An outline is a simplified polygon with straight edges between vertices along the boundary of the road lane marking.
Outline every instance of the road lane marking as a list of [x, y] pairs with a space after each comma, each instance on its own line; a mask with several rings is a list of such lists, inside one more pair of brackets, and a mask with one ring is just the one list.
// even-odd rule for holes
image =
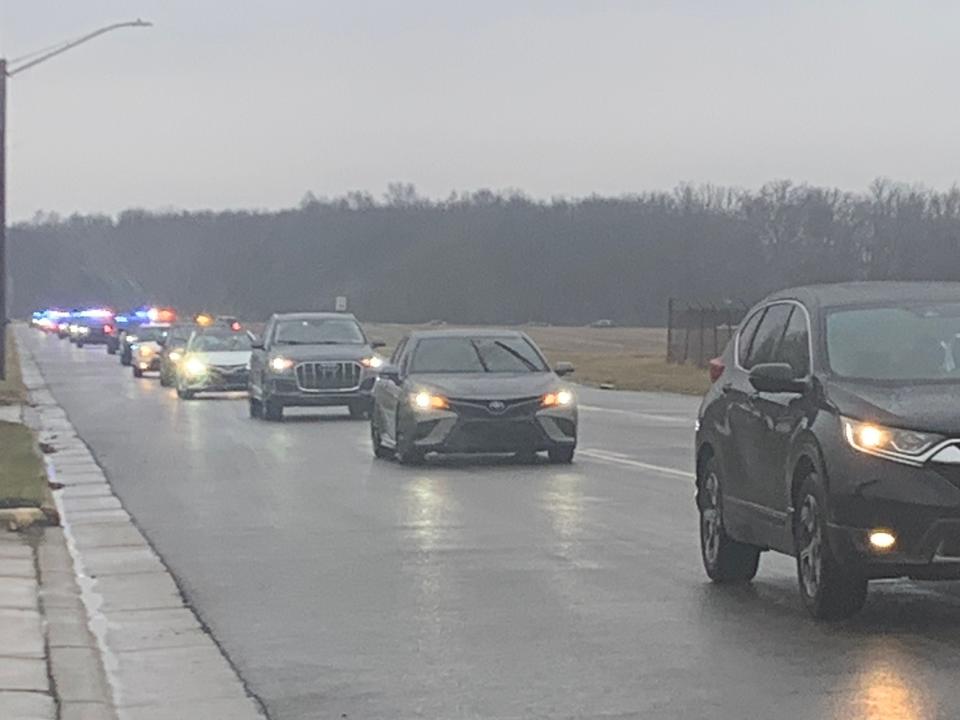
[[580, 404], [579, 409], [583, 411], [622, 415], [639, 419], [671, 424], [694, 426], [694, 418], [689, 418], [646, 413], [620, 409], [589, 405]]
[[665, 474], [690, 480], [695, 479], [695, 474], [691, 472], [669, 467], [643, 462], [619, 453], [591, 448], [582, 448], [578, 450], [579, 455], [594, 460]]

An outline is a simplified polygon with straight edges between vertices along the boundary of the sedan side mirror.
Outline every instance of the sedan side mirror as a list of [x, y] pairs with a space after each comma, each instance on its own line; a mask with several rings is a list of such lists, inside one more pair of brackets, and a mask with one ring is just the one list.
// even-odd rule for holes
[[565, 361], [560, 361], [562, 362], [557, 362], [554, 368], [554, 372], [561, 377], [571, 374], [575, 372], [575, 368], [573, 364]]
[[379, 372], [379, 377], [398, 385], [401, 383], [400, 374], [400, 368], [395, 365], [386, 364], [382, 366]]
[[381, 340], [372, 340], [370, 343], [372, 349], [376, 349], [386, 347], [386, 343]]
[[805, 381], [797, 378], [794, 370], [788, 363], [762, 363], [753, 367], [749, 375], [749, 382], [758, 392], [785, 393], [796, 393], [801, 394], [805, 392], [807, 385]]

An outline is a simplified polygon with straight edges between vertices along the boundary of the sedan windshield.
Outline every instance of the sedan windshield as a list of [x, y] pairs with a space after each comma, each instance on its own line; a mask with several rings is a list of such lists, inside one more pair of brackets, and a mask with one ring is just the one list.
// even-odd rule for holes
[[137, 329], [135, 334], [138, 342], [155, 342], [166, 336], [169, 328], [163, 327], [146, 327], [142, 326]]
[[426, 338], [418, 342], [411, 364], [411, 373], [505, 373], [546, 372], [547, 368], [539, 354], [528, 341], [521, 337], [505, 336], [501, 337], [464, 337]]
[[917, 304], [836, 310], [827, 315], [826, 327], [828, 362], [833, 373], [847, 378], [880, 381], [960, 381], [960, 302], [928, 305]]
[[251, 349], [251, 339], [246, 333], [214, 334], [206, 333], [194, 336], [189, 345], [189, 350], [196, 352], [219, 352], [242, 351]]
[[366, 344], [366, 339], [357, 322], [348, 318], [319, 318], [282, 321], [277, 324], [274, 336], [274, 344], [279, 345], [351, 344]]

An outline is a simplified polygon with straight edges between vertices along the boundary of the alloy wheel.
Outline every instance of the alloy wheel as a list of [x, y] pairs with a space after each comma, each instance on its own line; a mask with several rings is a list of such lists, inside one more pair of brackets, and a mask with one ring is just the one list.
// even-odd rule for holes
[[718, 562], [722, 533], [722, 512], [721, 508], [719, 480], [715, 471], [711, 470], [707, 475], [704, 482], [704, 504], [701, 509], [701, 519], [703, 551], [708, 564], [714, 565]]
[[801, 508], [799, 522], [799, 547], [800, 573], [805, 593], [811, 598], [816, 597], [821, 585], [823, 541], [817, 501], [813, 495], [807, 495]]

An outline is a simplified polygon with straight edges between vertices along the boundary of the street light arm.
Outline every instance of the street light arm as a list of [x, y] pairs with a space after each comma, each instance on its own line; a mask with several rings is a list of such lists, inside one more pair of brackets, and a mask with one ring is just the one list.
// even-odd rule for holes
[[32, 67], [63, 53], [94, 38], [117, 29], [129, 27], [151, 27], [152, 23], [138, 19], [134, 21], [117, 23], [101, 28], [42, 55], [13, 69], [6, 70], [6, 75], [10, 77]]

